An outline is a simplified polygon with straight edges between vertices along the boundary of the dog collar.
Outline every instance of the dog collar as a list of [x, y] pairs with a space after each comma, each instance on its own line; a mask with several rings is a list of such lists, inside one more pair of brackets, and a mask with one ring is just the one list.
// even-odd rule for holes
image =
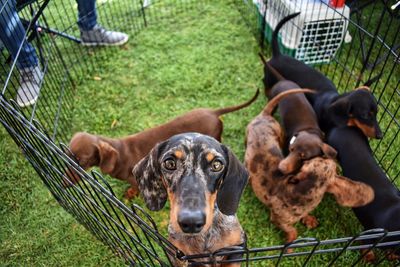
[[293, 135], [291, 139], [290, 140], [289, 145], [293, 145], [297, 137], [296, 135]]

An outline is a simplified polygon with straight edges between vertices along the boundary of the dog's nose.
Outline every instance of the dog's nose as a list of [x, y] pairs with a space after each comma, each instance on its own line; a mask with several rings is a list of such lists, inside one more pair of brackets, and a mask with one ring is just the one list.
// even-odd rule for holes
[[206, 216], [204, 212], [197, 210], [191, 210], [185, 209], [187, 210], [181, 210], [179, 214], [178, 215], [178, 222], [181, 228], [184, 233], [198, 233], [202, 230], [206, 220]]
[[376, 135], [376, 139], [382, 139], [383, 138], [383, 134], [379, 127], [380, 126], [376, 127], [375, 131]]

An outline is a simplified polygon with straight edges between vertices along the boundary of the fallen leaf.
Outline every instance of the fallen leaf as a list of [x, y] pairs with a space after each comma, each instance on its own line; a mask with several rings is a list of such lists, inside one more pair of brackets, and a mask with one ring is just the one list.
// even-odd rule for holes
[[118, 121], [115, 119], [114, 119], [111, 125], [111, 128], [113, 128], [117, 125]]

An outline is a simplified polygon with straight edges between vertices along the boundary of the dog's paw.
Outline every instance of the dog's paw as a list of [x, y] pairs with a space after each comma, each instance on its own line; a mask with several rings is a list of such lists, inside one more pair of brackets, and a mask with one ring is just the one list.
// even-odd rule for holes
[[[290, 226], [285, 232], [286, 236], [286, 244], [287, 244], [291, 243], [297, 239], [298, 235], [297, 231], [294, 227]], [[285, 251], [287, 253], [293, 253], [294, 249], [292, 248], [286, 248]]]
[[316, 228], [319, 224], [318, 220], [316, 219], [317, 218], [311, 215], [308, 215], [304, 217], [301, 220], [301, 221], [308, 229], [312, 229]]
[[131, 199], [137, 196], [139, 193], [138, 189], [137, 189], [130, 187], [129, 187], [124, 194], [124, 198], [129, 199]]

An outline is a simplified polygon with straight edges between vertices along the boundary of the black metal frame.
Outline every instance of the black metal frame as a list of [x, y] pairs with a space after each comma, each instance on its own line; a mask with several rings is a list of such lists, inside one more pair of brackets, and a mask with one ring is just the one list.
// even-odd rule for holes
[[[383, 229], [373, 229], [352, 237], [346, 237], [320, 241], [314, 238], [299, 239], [290, 244], [261, 248], [235, 247], [223, 249], [212, 254], [196, 255], [185, 255], [171, 244], [160, 232], [151, 216], [143, 209], [136, 205], [128, 207], [117, 198], [109, 184], [97, 172], [87, 173], [71, 158], [66, 155], [68, 148], [62, 143], [56, 144], [61, 140], [67, 140], [56, 130], [68, 126], [56, 123], [65, 119], [65, 112], [73, 110], [72, 102], [74, 85], [65, 74], [71, 72], [70, 76], [73, 81], [80, 72], [73, 65], [80, 64], [89, 72], [91, 67], [86, 68], [84, 61], [86, 51], [79, 51], [69, 59], [60, 51], [68, 49], [68, 44], [56, 37], [47, 39], [52, 44], [44, 49], [46, 57], [58, 59], [60, 64], [53, 62], [49, 66], [55, 74], [46, 80], [54, 79], [51, 83], [53, 90], [49, 95], [56, 99], [56, 122], [50, 116], [40, 116], [40, 100], [37, 109], [29, 112], [19, 109], [13, 100], [8, 100], [8, 92], [13, 90], [16, 85], [11, 78], [7, 80], [0, 98], [0, 121], [22, 151], [59, 204], [72, 215], [94, 235], [130, 265], [151, 266], [172, 266], [168, 256], [176, 257], [191, 266], [198, 266], [199, 263], [214, 266], [219, 263], [230, 262], [217, 260], [219, 256], [242, 255], [241, 261], [243, 266], [269, 262], [275, 265], [289, 264], [294, 258], [298, 259], [297, 265], [309, 265], [320, 255], [330, 255], [326, 265], [340, 264], [355, 265], [360, 263], [365, 253], [374, 248], [390, 248], [400, 251], [400, 231], [388, 232]], [[384, 142], [389, 140], [389, 144], [377, 142], [375, 148], [378, 158], [382, 163], [389, 149], [399, 149], [391, 147], [390, 142], [400, 137], [400, 124], [395, 120], [400, 111], [388, 109], [390, 104], [383, 102], [383, 94], [389, 92], [389, 86], [379, 90], [372, 83], [372, 88], [380, 100], [380, 104], [384, 109], [384, 115], [390, 116], [396, 124], [394, 134], [389, 133], [389, 125], [386, 129]], [[149, 23], [154, 23], [161, 19], [154, 10], [147, 10], [141, 0], [135, 7], [139, 21], [132, 24], [135, 30], [141, 30]], [[327, 73], [333, 71], [336, 75], [337, 70], [348, 79], [346, 86], [363, 82], [359, 80], [350, 82], [359, 75], [346, 70], [352, 63], [347, 62], [343, 65], [339, 56], [329, 65], [320, 66], [321, 70]], [[253, 22], [253, 1], [233, 0], [255, 34], [260, 34], [259, 24]], [[398, 160], [400, 151], [395, 154], [393, 161], [382, 165], [389, 174]], [[388, 263], [385, 256], [387, 249], [379, 250], [376, 265]], [[80, 176], [82, 181], [74, 185], [67, 174], [70, 170]], [[183, 1], [181, 13], [186, 11], [187, 5], [202, 6], [200, 2], [196, 3]], [[390, 56], [380, 64], [398, 70], [398, 64], [389, 65]], [[399, 96], [398, 83], [391, 96], [389, 102]], [[346, 254], [356, 251], [350, 262], [346, 262]], [[61, 26], [53, 21], [42, 20], [47, 25]], [[395, 171], [391, 176], [393, 181], [397, 179], [400, 172]], [[287, 248], [294, 248], [294, 253], [287, 253]], [[393, 69], [389, 77], [395, 77]], [[378, 151], [382, 146], [384, 150], [382, 154]], [[50, 123], [42, 126], [48, 119]], [[180, 11], [172, 10], [169, 14]], [[364, 254], [358, 253], [363, 248]], [[12, 75], [14, 68], [8, 74]], [[67, 26], [66, 31], [72, 28]], [[65, 100], [68, 106], [64, 107]], [[52, 102], [43, 102], [48, 105]], [[316, 265], [321, 265], [319, 260]]]

